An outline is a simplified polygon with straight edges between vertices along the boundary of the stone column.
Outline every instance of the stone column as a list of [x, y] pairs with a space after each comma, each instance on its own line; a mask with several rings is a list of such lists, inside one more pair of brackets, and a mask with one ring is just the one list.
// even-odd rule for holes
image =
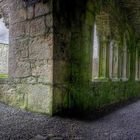
[[110, 44], [110, 48], [109, 55], [110, 53], [109, 58], [110, 58], [109, 61], [109, 78], [112, 79], [113, 69], [113, 41], [111, 41]]
[[140, 50], [136, 49], [136, 72], [135, 77], [136, 75], [136, 80], [140, 80], [140, 62], [139, 51]]
[[118, 68], [119, 64], [119, 58], [118, 60], [119, 56], [119, 51], [118, 46], [114, 41], [113, 50], [113, 58], [112, 62], [113, 60], [112, 65], [113, 65], [112, 68], [112, 78], [115, 80], [119, 79], [118, 78], [118, 74], [119, 66]]
[[100, 47], [99, 61], [99, 76], [102, 80], [102, 78], [105, 79], [106, 78], [107, 70], [107, 45], [106, 41], [101, 40], [100, 44], [101, 42]]
[[10, 0], [9, 4], [10, 6], [10, 23], [9, 27], [10, 31], [10, 37], [9, 60], [9, 69], [10, 85], [7, 96], [11, 96], [11, 98], [9, 97], [8, 101], [4, 101], [12, 105], [28, 109], [29, 110], [48, 114], [52, 115], [52, 109], [53, 87], [53, 28], [53, 11], [52, 0], [44, 4], [42, 1], [30, 6], [26, 6], [22, 0]]
[[[121, 73], [122, 73], [120, 78], [124, 81], [128, 80], [129, 76], [128, 78], [129, 73], [128, 75], [129, 71], [129, 62], [130, 64], [129, 60], [129, 56], [127, 55], [129, 55], [127, 50], [127, 46], [125, 45], [122, 51], [122, 67], [121, 65], [122, 69], [121, 67]], [[128, 70], [127, 71], [127, 69], [128, 69]]]

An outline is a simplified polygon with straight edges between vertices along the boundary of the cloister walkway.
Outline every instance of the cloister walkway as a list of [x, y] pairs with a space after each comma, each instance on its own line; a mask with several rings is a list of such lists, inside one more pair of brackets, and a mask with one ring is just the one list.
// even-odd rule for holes
[[48, 117], [44, 115], [41, 115], [24, 111], [22, 110], [12, 108], [0, 103], [0, 140], [46, 140], [100, 140], [140, 140], [140, 101], [138, 101], [134, 103], [116, 111], [104, 117], [97, 120], [91, 121], [83, 121], [65, 118], [57, 117]]

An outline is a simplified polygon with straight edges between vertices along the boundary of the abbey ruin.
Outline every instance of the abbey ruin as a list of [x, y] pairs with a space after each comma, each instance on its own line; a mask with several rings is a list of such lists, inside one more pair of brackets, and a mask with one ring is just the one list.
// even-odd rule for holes
[[[140, 57], [139, 52], [140, 38], [140, 4], [139, 0], [97, 0], [99, 1], [93, 0], [56, 0], [37, 1], [11, 0], [0, 0], [0, 11], [1, 17], [3, 17], [6, 25], [9, 29], [9, 39], [8, 74], [8, 78], [0, 78], [0, 101], [10, 105], [26, 109], [31, 111], [43, 113], [51, 115], [66, 110], [79, 110], [80, 112], [84, 112], [92, 110], [128, 100], [134, 98], [138, 98], [140, 94]], [[2, 62], [0, 57], [0, 64], [5, 62]]]
[[0, 74], [4, 74], [8, 75], [8, 51], [9, 45], [7, 44], [0, 43]]

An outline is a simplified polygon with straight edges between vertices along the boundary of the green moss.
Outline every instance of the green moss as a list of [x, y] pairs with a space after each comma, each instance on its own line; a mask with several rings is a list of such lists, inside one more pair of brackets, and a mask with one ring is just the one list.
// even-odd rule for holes
[[[56, 91], [57, 95], [54, 103], [56, 108], [60, 110], [63, 109], [74, 109], [83, 111], [89, 111], [95, 109], [104, 107], [104, 106], [120, 102], [125, 101], [132, 98], [140, 96], [139, 94], [140, 88], [140, 83], [135, 81], [135, 50], [138, 45], [132, 25], [129, 24], [127, 17], [125, 8], [122, 8], [118, 1], [110, 0], [88, 0], [87, 3], [83, 2], [84, 4], [80, 1], [75, 2], [71, 0], [68, 5], [63, 1], [62, 5], [61, 10], [56, 12], [57, 15], [60, 14], [59, 16], [62, 21], [69, 22], [65, 26], [61, 26], [69, 33], [70, 33], [69, 44], [66, 45], [68, 54], [67, 62], [68, 64], [67, 66], [69, 71], [68, 74], [68, 79], [67, 84], [64, 80], [66, 90], [60, 89], [60, 91]], [[107, 47], [109, 41], [113, 40], [117, 42], [119, 47], [123, 47], [126, 42], [128, 49], [130, 53], [130, 80], [126, 82], [119, 81], [117, 82], [113, 82], [108, 78], [104, 80], [101, 76], [99, 80], [102, 82], [92, 82], [92, 62], [93, 56], [92, 58], [93, 52], [93, 27], [94, 23], [97, 19], [96, 17], [102, 13], [100, 12], [104, 12], [108, 14], [109, 22], [104, 28], [100, 27], [101, 32], [103, 37], [105, 34], [105, 42], [107, 39]], [[109, 28], [110, 31], [105, 31], [108, 33], [104, 34], [103, 29]], [[109, 77], [109, 70], [107, 67], [106, 72], [107, 70], [106, 76]], [[101, 69], [100, 75], [103, 76], [102, 71]], [[102, 60], [100, 65], [104, 65]], [[69, 12], [67, 11], [68, 7], [70, 10]], [[80, 10], [81, 4], [82, 6]]]
[[140, 90], [139, 82], [133, 82], [130, 81], [126, 82], [102, 82], [94, 83], [90, 86], [85, 87], [85, 85], [81, 86], [73, 87], [71, 87], [71, 93], [74, 93], [72, 94], [71, 95], [71, 108], [82, 111], [83, 112], [91, 111], [95, 109], [103, 108], [103, 107], [108, 105], [117, 103], [121, 102], [125, 102], [127, 100], [140, 96], [139, 92]]

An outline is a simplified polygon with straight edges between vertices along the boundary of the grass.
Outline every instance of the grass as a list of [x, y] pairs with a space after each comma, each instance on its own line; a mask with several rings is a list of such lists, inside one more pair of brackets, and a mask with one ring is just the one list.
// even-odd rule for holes
[[8, 78], [8, 74], [0, 74], [0, 78]]

